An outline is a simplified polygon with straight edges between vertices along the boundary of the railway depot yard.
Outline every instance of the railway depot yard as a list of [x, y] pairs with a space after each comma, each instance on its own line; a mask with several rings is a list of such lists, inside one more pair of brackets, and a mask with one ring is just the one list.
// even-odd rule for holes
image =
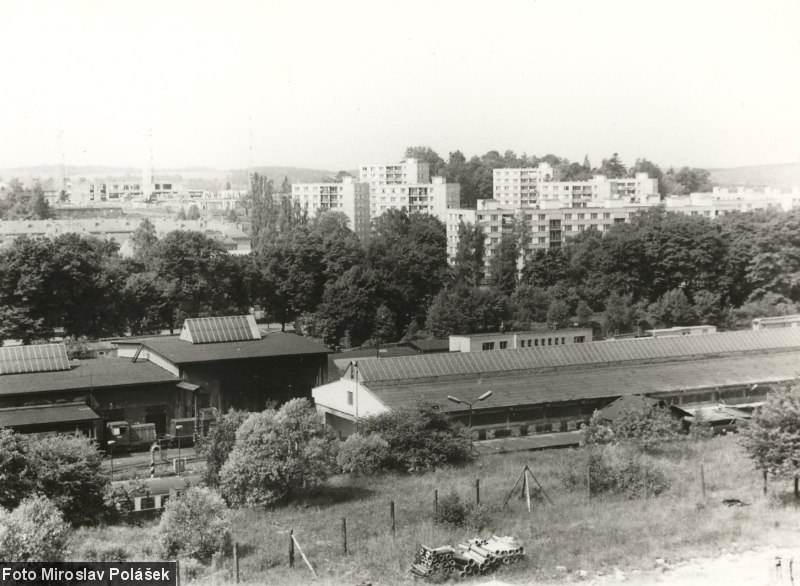
[[[673, 574], [688, 585], [712, 564], [729, 562], [724, 572], [749, 559], [759, 567], [749, 572], [766, 584], [774, 568], [762, 561], [766, 552], [800, 549], [800, 509], [792, 505], [791, 481], [770, 481], [767, 495], [763, 496], [763, 479], [733, 435], [709, 439], [665, 443], [641, 457], [665, 474], [667, 488], [657, 496], [630, 498], [624, 495], [589, 495], [585, 483], [575, 481], [575, 471], [586, 469], [587, 448], [485, 455], [465, 466], [447, 466], [425, 474], [361, 476], [338, 475], [325, 485], [285, 506], [267, 510], [233, 509], [233, 537], [238, 545], [240, 582], [255, 584], [406, 584], [415, 581], [408, 570], [422, 544], [431, 547], [458, 544], [476, 536], [511, 535], [525, 548], [525, 557], [489, 576], [464, 578], [463, 583], [481, 583], [493, 578], [510, 584], [561, 583], [576, 581], [648, 583], [664, 580], [669, 583]], [[78, 529], [69, 540], [70, 559], [120, 559], [148, 561], [158, 559], [156, 520], [137, 526], [106, 526]], [[479, 483], [481, 511], [471, 526], [455, 527], [433, 523], [434, 491], [438, 491], [440, 507], [448, 493], [455, 490], [465, 502], [476, 502], [476, 479]], [[234, 583], [233, 559], [216, 557], [208, 567], [182, 561], [182, 578], [209, 584]], [[530, 515], [518, 487], [505, 508], [501, 507], [526, 463], [553, 502], [549, 504], [535, 485], [531, 485], [532, 507]], [[318, 576], [316, 581], [298, 553], [294, 568], [289, 568], [290, 531]], [[343, 551], [342, 519], [346, 519], [347, 553]], [[719, 562], [686, 561], [706, 557], [721, 557]], [[395, 536], [392, 532], [391, 502], [395, 513]], [[760, 547], [762, 553], [747, 553]], [[692, 564], [700, 568], [692, 575]], [[783, 567], [788, 577], [788, 560]]]

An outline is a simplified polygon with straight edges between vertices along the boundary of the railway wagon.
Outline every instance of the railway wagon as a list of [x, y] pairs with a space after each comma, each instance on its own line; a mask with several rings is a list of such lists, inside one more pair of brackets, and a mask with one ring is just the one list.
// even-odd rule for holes
[[188, 476], [174, 476], [132, 481], [118, 481], [112, 483], [112, 487], [127, 494], [132, 506], [132, 513], [138, 516], [160, 515], [169, 499], [181, 495], [187, 488], [201, 483], [201, 478], [198, 474]]

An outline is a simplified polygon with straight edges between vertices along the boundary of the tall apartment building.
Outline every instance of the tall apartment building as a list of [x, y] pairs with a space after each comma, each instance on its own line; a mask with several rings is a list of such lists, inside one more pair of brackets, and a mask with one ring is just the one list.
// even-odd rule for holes
[[385, 164], [381, 163], [375, 163], [363, 165], [359, 168], [359, 182], [368, 183], [372, 188], [384, 185], [417, 184], [430, 183], [430, 172], [429, 163], [412, 158], [408, 158], [398, 163]]
[[342, 212], [347, 216], [350, 222], [350, 227], [360, 238], [368, 238], [370, 231], [370, 188], [368, 184], [363, 182], [354, 182], [352, 178], [345, 177], [342, 183], [304, 183], [292, 185], [292, 200], [311, 215], [316, 214], [318, 210]]
[[390, 209], [404, 210], [410, 213], [419, 213], [433, 215], [446, 224], [448, 208], [458, 208], [460, 204], [460, 185], [456, 183], [447, 183], [443, 177], [434, 177], [432, 183], [394, 184], [381, 185], [370, 189], [370, 205], [372, 217], [377, 217]]
[[542, 184], [557, 180], [556, 172], [548, 163], [543, 163], [535, 168], [498, 168], [493, 170], [493, 198], [505, 205], [517, 207], [522, 206], [535, 206], [538, 202]]

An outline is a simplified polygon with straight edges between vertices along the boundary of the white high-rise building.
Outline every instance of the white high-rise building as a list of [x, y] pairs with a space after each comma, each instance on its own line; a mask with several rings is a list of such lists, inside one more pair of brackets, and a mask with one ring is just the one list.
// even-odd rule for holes
[[390, 209], [404, 210], [409, 213], [419, 213], [433, 215], [440, 219], [444, 224], [447, 220], [447, 208], [458, 208], [460, 204], [460, 185], [456, 183], [447, 183], [443, 177], [434, 177], [432, 183], [390, 184], [382, 185], [370, 188], [370, 204], [372, 217], [377, 217]]
[[415, 184], [430, 183], [430, 172], [429, 163], [412, 158], [407, 158], [400, 162], [387, 164], [381, 163], [373, 163], [360, 166], [359, 171], [359, 181], [370, 184], [370, 187], [377, 187], [383, 185]]
[[350, 221], [349, 227], [361, 238], [368, 238], [370, 231], [370, 188], [368, 184], [361, 182], [354, 182], [352, 178], [346, 176], [342, 183], [301, 183], [292, 185], [292, 200], [311, 215], [316, 214], [318, 210], [340, 212], [344, 213]]

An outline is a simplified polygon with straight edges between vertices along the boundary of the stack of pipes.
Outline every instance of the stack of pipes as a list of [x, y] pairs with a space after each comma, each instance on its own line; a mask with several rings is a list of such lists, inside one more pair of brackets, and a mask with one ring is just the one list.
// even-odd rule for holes
[[488, 539], [471, 539], [464, 543], [458, 544], [460, 551], [453, 557], [455, 574], [461, 578], [482, 574], [486, 574], [496, 569], [501, 565], [508, 565], [517, 561], [525, 554], [522, 547], [514, 541], [513, 537], [506, 536], [502, 537], [493, 536]]
[[422, 545], [418, 551], [410, 570], [415, 575], [426, 578], [430, 577], [436, 572], [440, 572], [448, 575], [453, 570], [453, 558], [455, 551], [451, 546], [445, 546], [437, 548], [432, 548]]

